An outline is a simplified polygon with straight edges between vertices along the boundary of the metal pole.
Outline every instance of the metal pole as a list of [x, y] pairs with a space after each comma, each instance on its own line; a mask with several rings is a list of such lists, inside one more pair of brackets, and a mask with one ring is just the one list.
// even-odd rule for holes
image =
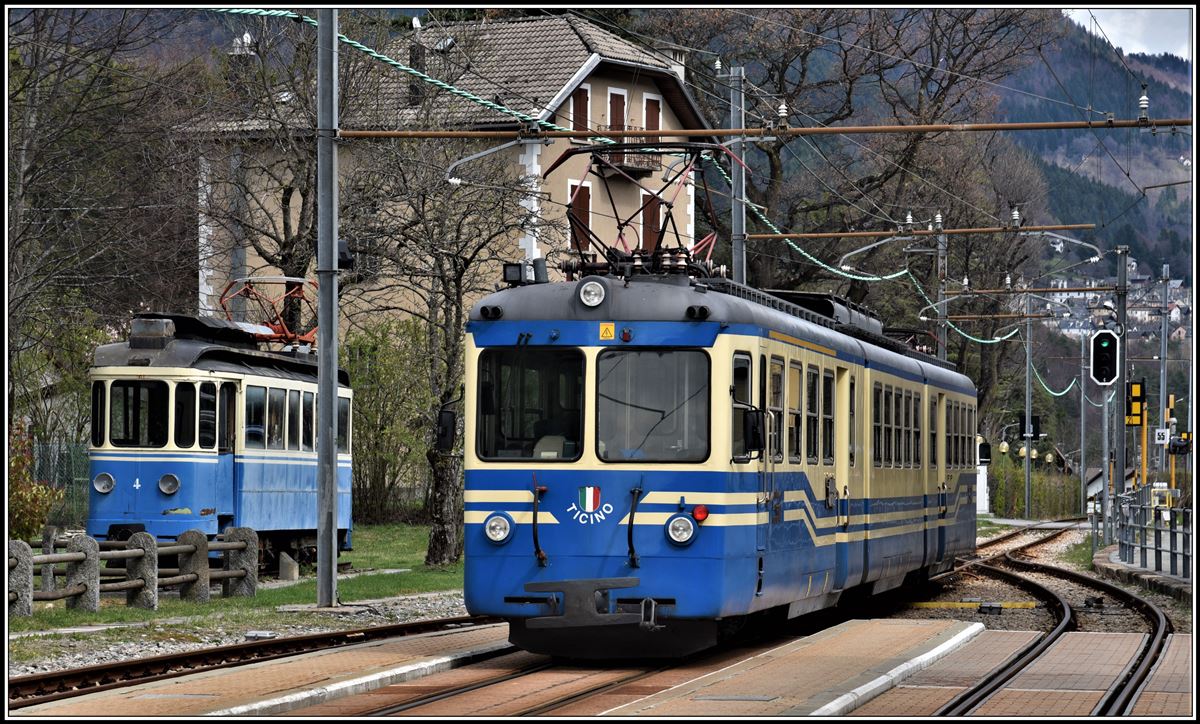
[[[745, 178], [745, 170], [740, 163], [732, 162], [733, 199], [732, 204], [732, 222], [731, 231], [733, 251], [732, 261], [733, 265], [734, 281], [741, 284], [746, 284], [745, 245], [746, 241], [745, 210], [746, 187]], [[744, 68], [739, 66], [730, 68], [731, 92], [731, 127], [740, 129], [744, 122], [744, 96], [743, 92]], [[744, 156], [745, 138], [743, 134], [734, 141], [736, 148], [735, 154], [740, 157]]]
[[[1169, 321], [1168, 314], [1169, 292], [1169, 264], [1163, 264], [1162, 295], [1160, 337], [1159, 417], [1162, 427], [1169, 427], [1166, 414], [1168, 396], [1167, 391], [1167, 369], [1168, 339]], [[1166, 446], [1159, 446], [1157, 470], [1162, 471], [1166, 466]]]
[[1083, 334], [1081, 329], [1080, 339], [1081, 347], [1079, 384], [1080, 398], [1080, 491], [1081, 516], [1087, 513], [1086, 479], [1086, 416], [1087, 411], [1086, 390], [1086, 382], [1088, 378], [1086, 346], [1087, 342], [1087, 335]]
[[1102, 536], [1104, 545], [1108, 545], [1109, 541], [1108, 528], [1108, 517], [1110, 474], [1109, 455], [1110, 399], [1112, 395], [1104, 396], [1102, 421], [1103, 425], [1102, 442], [1102, 453], [1103, 457], [1101, 469], [1102, 473], [1101, 504], [1101, 510]]
[[[1117, 274], [1117, 288], [1116, 292], [1118, 321], [1119, 326], [1118, 375], [1115, 383], [1119, 398], [1117, 406], [1117, 414], [1123, 416], [1127, 406], [1126, 390], [1127, 348], [1127, 266], [1129, 247], [1122, 244], [1116, 248], [1118, 269]], [[1125, 472], [1127, 467], [1126, 434], [1125, 421], [1120, 419], [1116, 432], [1116, 470], [1117, 482], [1113, 490], [1119, 493], [1125, 493]]]
[[337, 326], [338, 322], [336, 253], [337, 224], [337, 148], [334, 142], [337, 131], [337, 92], [338, 64], [336, 52], [337, 9], [319, 9], [318, 14], [318, 115], [317, 154], [318, 176], [318, 347], [319, 385], [317, 402], [318, 460], [318, 607], [337, 606], [336, 557], [337, 535], [337, 474], [336, 459], [337, 413]]
[[939, 319], [937, 332], [938, 358], [942, 360], [947, 360], [947, 327], [945, 303], [945, 296], [947, 268], [947, 259], [948, 247], [946, 235], [942, 233], [942, 224], [939, 212], [935, 221], [935, 230], [939, 232], [937, 238], [937, 264], [938, 286], [938, 311]]
[[[1032, 442], [1033, 435], [1031, 410], [1032, 402], [1031, 372], [1032, 366], [1032, 318], [1026, 318], [1026, 364], [1025, 387], [1025, 454], [1024, 458], [1025, 492], [1025, 518], [1031, 521], [1031, 462], [1033, 449]], [[1027, 316], [1031, 311], [1032, 296], [1027, 294], [1025, 301], [1025, 309]]]

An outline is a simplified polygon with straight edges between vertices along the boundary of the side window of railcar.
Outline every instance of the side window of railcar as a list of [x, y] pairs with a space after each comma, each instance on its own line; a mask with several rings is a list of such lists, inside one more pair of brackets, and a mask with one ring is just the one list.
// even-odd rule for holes
[[286, 390], [271, 387], [268, 394], [267, 427], [267, 448], [274, 450], [282, 450], [284, 446], [285, 414], [286, 406]]
[[959, 464], [958, 427], [958, 403], [953, 401], [949, 403], [947, 410], [948, 415], [947, 430], [947, 441], [950, 451], [948, 455], [947, 463], [948, 467], [956, 468]]
[[346, 397], [338, 397], [337, 444], [337, 453], [350, 453], [350, 437], [351, 433], [350, 426], [350, 399]]
[[873, 430], [873, 441], [872, 459], [875, 467], [882, 467], [883, 461], [883, 443], [882, 410], [883, 389], [881, 383], [875, 383], [873, 387], [872, 406]]
[[913, 418], [912, 413], [912, 392], [905, 389], [904, 394], [903, 408], [904, 414], [904, 429], [903, 433], [904, 443], [904, 453], [905, 465], [912, 468], [914, 461], [912, 450]]
[[299, 450], [301, 420], [300, 399], [301, 394], [299, 390], [291, 390], [288, 392], [287, 435], [287, 442], [286, 446], [288, 450]]
[[893, 459], [892, 454], [892, 388], [889, 386], [885, 386], [883, 392], [883, 464], [889, 468], [892, 464]]
[[751, 405], [751, 358], [746, 353], [735, 353], [733, 360], [732, 407], [732, 454], [734, 458], [746, 457], [746, 453], [743, 411]]
[[936, 397], [931, 397], [929, 407], [929, 424], [930, 436], [929, 440], [930, 456], [930, 463], [931, 467], [936, 468], [938, 464], [937, 439], [937, 424], [938, 406]]
[[216, 446], [217, 430], [217, 396], [215, 383], [209, 382], [202, 382], [199, 387], [199, 446], [204, 449], [212, 449]]
[[99, 447], [104, 444], [104, 433], [106, 404], [105, 403], [106, 393], [104, 381], [95, 381], [92, 385], [91, 439], [93, 446]]
[[136, 380], [116, 380], [111, 383], [110, 441], [114, 446], [129, 447], [164, 447], [168, 438], [169, 388], [165, 381]]
[[218, 426], [218, 452], [226, 453], [234, 451], [236, 433], [236, 415], [237, 385], [232, 382], [225, 382], [221, 384], [219, 395]]
[[923, 412], [920, 393], [915, 393], [913, 403], [913, 422], [914, 426], [913, 439], [914, 465], [919, 468], [923, 467], [921, 450], [922, 448], [922, 433], [921, 416]]
[[783, 380], [784, 368], [784, 361], [777, 357], [772, 357], [770, 363], [770, 371], [769, 408], [772, 418], [771, 449], [777, 462], [783, 460], [783, 434], [784, 418], [783, 414], [784, 398]]
[[788, 449], [789, 461], [793, 463], [800, 463], [803, 457], [802, 446], [802, 376], [803, 372], [801, 366], [797, 363], [792, 363], [788, 369], [788, 404], [789, 408], [788, 423]]
[[968, 445], [970, 452], [970, 464], [973, 466], [978, 465], [978, 448], [975, 439], [977, 432], [977, 422], [976, 418], [977, 412], [976, 408], [972, 406], [969, 411], [970, 418], [968, 430], [969, 438]]
[[194, 382], [178, 382], [175, 386], [175, 403], [174, 407], [175, 429], [175, 446], [182, 448], [191, 448], [195, 441], [196, 413], [196, 390]]
[[902, 410], [903, 394], [901, 389], [895, 388], [893, 391], [893, 439], [894, 461], [895, 467], [903, 467], [905, 463], [904, 455], [902, 449], [903, 425], [903, 417]]
[[266, 388], [258, 386], [247, 386], [245, 396], [245, 448], [264, 449], [265, 443], [266, 393]]
[[819, 412], [819, 372], [816, 367], [810, 365], [807, 370], [807, 378], [806, 453], [808, 463], [813, 464], [818, 463], [819, 447], [819, 430], [818, 426]]
[[823, 465], [832, 465], [834, 461], [834, 376], [833, 370], [825, 370], [822, 379], [822, 452]]
[[856, 408], [856, 386], [854, 376], [851, 375], [849, 385], [849, 462], [850, 467], [854, 467], [856, 458], [856, 418], [855, 414]]
[[310, 392], [303, 392], [303, 399], [302, 451], [311, 452], [314, 448], [314, 422], [315, 418], [314, 403], [314, 393]]

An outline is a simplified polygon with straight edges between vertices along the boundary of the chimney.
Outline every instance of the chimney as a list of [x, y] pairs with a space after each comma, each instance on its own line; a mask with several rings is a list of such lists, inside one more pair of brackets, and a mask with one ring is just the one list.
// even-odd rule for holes
[[230, 90], [233, 96], [238, 99], [239, 105], [249, 112], [254, 103], [253, 79], [258, 61], [258, 57], [254, 49], [254, 41], [249, 32], [245, 32], [241, 37], [233, 40], [231, 51], [227, 53], [228, 63], [226, 78]]
[[685, 49], [674, 45], [663, 43], [658, 43], [653, 46], [655, 50], [669, 59], [671, 69], [679, 79], [681, 83], [685, 83], [685, 69], [686, 53]]

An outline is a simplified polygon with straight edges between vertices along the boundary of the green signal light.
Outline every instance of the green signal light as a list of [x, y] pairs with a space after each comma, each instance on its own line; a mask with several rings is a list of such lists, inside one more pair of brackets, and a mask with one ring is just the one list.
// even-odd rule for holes
[[1100, 341], [1100, 346], [1106, 348], [1109, 346], [1110, 342], [1111, 341], [1107, 338], [1102, 338]]

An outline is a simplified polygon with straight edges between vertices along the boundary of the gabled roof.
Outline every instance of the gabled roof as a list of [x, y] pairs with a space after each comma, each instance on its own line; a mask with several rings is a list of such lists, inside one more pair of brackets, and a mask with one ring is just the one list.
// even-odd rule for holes
[[[445, 23], [421, 29], [419, 36], [410, 34], [388, 45], [384, 54], [410, 66], [414, 39], [423, 46], [427, 74], [486, 100], [541, 119], [548, 119], [593, 69], [628, 69], [656, 82], [664, 98], [687, 127], [710, 127], [666, 58], [575, 16], [549, 16], [478, 22]], [[423, 117], [422, 109], [410, 105], [410, 83], [417, 82], [431, 91], [436, 89], [405, 72], [380, 64], [382, 84], [371, 118], [352, 118], [349, 110], [341, 124], [346, 127], [367, 122], [398, 126], [410, 125]], [[519, 126], [519, 119], [443, 91], [436, 103], [447, 124], [477, 126]]]

